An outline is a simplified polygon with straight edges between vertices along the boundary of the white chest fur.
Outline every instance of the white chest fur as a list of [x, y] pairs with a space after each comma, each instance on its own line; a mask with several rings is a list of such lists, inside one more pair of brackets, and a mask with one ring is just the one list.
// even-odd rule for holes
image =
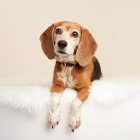
[[65, 66], [62, 71], [57, 73], [58, 79], [62, 81], [63, 81], [63, 82], [66, 87], [70, 87], [71, 88], [75, 87], [75, 82], [72, 75], [72, 71], [73, 67], [71, 67]]

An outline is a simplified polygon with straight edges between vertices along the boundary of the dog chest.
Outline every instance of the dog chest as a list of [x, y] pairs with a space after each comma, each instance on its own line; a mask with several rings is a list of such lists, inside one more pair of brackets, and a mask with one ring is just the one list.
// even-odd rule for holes
[[57, 77], [58, 75], [58, 79], [62, 81], [64, 83], [65, 87], [70, 87], [71, 88], [75, 87], [75, 82], [72, 75], [72, 71], [73, 67], [69, 67], [65, 66], [66, 67], [63, 67], [61, 72], [58, 72]]

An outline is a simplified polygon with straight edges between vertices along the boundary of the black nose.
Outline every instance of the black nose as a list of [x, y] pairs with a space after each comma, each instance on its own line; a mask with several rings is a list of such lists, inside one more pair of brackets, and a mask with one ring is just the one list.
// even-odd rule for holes
[[58, 41], [58, 47], [61, 49], [65, 48], [67, 46], [67, 42], [63, 40], [59, 40], [61, 41]]

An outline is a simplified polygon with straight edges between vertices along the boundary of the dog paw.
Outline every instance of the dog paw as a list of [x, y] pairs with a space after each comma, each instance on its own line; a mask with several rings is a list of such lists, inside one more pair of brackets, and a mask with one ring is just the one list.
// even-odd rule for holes
[[49, 126], [53, 128], [57, 125], [59, 124], [60, 120], [60, 109], [56, 109], [58, 110], [51, 111], [53, 110], [49, 111], [48, 118], [48, 122]]
[[79, 115], [77, 116], [71, 116], [70, 121], [70, 122], [69, 126], [72, 132], [74, 132], [75, 129], [79, 128], [79, 127], [81, 124], [81, 120]]

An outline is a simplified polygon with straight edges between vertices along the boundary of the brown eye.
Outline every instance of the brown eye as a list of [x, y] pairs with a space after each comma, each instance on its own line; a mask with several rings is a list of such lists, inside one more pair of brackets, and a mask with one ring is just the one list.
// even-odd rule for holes
[[61, 34], [62, 32], [63, 31], [59, 28], [57, 28], [55, 32], [57, 33], [55, 34]]
[[78, 38], [78, 32], [74, 31], [73, 30], [72, 36], [76, 38], [77, 36]]

